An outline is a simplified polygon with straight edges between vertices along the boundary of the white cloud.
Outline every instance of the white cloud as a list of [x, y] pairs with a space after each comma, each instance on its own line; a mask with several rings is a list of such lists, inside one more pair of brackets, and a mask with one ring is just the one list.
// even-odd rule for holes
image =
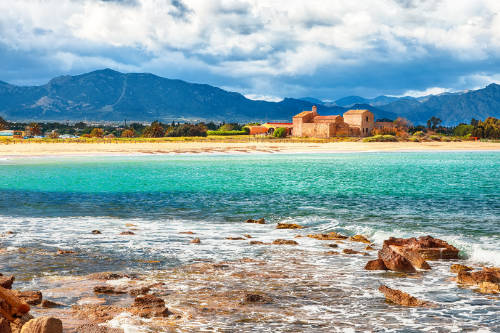
[[409, 96], [414, 97], [421, 97], [431, 95], [437, 95], [448, 92], [452, 92], [452, 89], [439, 87], [431, 87], [433, 88], [428, 88], [424, 90], [410, 90], [398, 96], [394, 96], [397, 97]]

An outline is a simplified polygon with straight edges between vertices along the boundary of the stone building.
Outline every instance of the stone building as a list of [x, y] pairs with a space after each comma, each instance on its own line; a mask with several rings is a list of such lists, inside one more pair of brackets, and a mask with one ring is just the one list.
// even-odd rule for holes
[[325, 116], [320, 116], [317, 112], [317, 107], [313, 106], [311, 111], [304, 111], [293, 117], [293, 126], [292, 135], [298, 137], [309, 137], [326, 138], [338, 136], [369, 136], [374, 127], [374, 116], [369, 110], [350, 110], [344, 113], [344, 117], [339, 115]]

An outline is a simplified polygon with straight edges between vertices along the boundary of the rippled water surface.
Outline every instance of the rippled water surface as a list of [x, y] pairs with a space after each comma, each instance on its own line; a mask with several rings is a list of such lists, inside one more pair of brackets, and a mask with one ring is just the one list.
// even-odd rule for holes
[[[443, 331], [477, 330], [496, 331], [500, 324], [500, 306], [498, 297], [487, 297], [449, 281], [449, 262], [432, 263], [433, 270], [422, 277], [398, 278], [361, 270], [365, 262], [377, 256], [323, 256], [324, 244], [313, 239], [295, 238], [300, 244], [293, 249], [250, 245], [247, 241], [227, 241], [225, 237], [249, 234], [256, 240], [267, 241], [315, 232], [337, 231], [349, 235], [363, 233], [379, 245], [389, 236], [416, 236], [428, 234], [445, 239], [460, 249], [467, 264], [500, 266], [500, 152], [434, 152], [425, 153], [304, 154], [298, 155], [219, 155], [50, 158], [46, 159], [8, 159], [0, 161], [0, 233], [15, 231], [0, 238], [1, 258], [0, 271], [15, 274], [24, 285], [41, 284], [45, 275], [81, 275], [96, 271], [153, 271], [170, 269], [193, 263], [194, 259], [233, 260], [247, 257], [267, 261], [273, 270], [287, 270], [286, 258], [300, 259], [300, 264], [289, 264], [296, 272], [309, 271], [287, 284], [300, 284], [300, 277], [307, 277], [307, 292], [297, 287], [295, 300], [283, 299], [282, 303], [299, 307], [302, 318], [311, 325], [302, 326], [284, 321], [277, 326], [277, 330], [331, 331], [330, 323], [361, 330], [430, 331], [440, 323]], [[402, 309], [386, 305], [376, 289], [380, 283], [403, 289], [417, 296], [440, 304], [438, 309]], [[273, 223], [286, 221], [308, 226], [307, 231], [275, 230]], [[265, 217], [269, 225], [242, 224], [245, 219]], [[58, 249], [74, 250], [77, 254], [71, 257], [53, 256]], [[195, 247], [188, 241], [198, 236], [203, 242]], [[134, 230], [135, 236], [119, 236], [120, 231]], [[334, 302], [318, 296], [336, 297], [343, 301]], [[92, 229], [100, 229], [101, 235], [89, 234]], [[183, 231], [194, 231], [196, 236], [178, 233]], [[229, 324], [215, 321], [213, 325], [223, 327]], [[339, 244], [340, 249], [357, 245]], [[242, 324], [240, 330], [252, 330]]]

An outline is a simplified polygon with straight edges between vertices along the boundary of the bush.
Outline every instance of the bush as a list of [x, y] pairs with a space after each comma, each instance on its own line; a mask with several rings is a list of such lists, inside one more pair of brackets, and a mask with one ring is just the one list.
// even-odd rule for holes
[[165, 134], [165, 130], [162, 125], [158, 121], [154, 121], [151, 125], [145, 128], [143, 134], [144, 137], [150, 138], [154, 138], [163, 137]]
[[428, 137], [430, 138], [430, 139], [434, 141], [441, 141], [442, 137], [438, 135], [432, 135]]
[[194, 136], [205, 137], [207, 136], [207, 132], [206, 127], [200, 124], [196, 125], [188, 124], [184, 124], [170, 129], [167, 134], [166, 136], [169, 137], [183, 137]]
[[246, 135], [250, 132], [249, 131], [247, 127], [246, 130], [236, 131], [238, 130], [224, 131], [219, 130], [213, 131], [207, 131], [206, 134], [210, 136], [222, 136], [241, 135]]
[[392, 135], [374, 135], [376, 136], [368, 137], [363, 139], [363, 142], [396, 142], [398, 141], [396, 137]]
[[280, 127], [274, 130], [273, 136], [279, 138], [283, 138], [287, 136], [287, 129], [282, 127]]
[[90, 133], [90, 137], [101, 138], [104, 136], [104, 132], [102, 128], [94, 128]]
[[121, 136], [121, 137], [126, 138], [130, 138], [135, 137], [135, 132], [132, 128], [130, 129], [126, 129], [122, 131]]
[[413, 132], [413, 136], [419, 137], [421, 138], [425, 136], [425, 133], [422, 131], [418, 131], [414, 133]]
[[372, 134], [375, 135], [391, 135], [395, 136], [397, 134], [397, 130], [394, 128], [381, 128], [379, 129], [373, 129]]
[[419, 137], [413, 136], [411, 137], [410, 137], [407, 139], [411, 142], [419, 142], [421, 141]]
[[454, 129], [453, 134], [456, 136], [466, 136], [471, 134], [474, 129], [474, 126], [471, 125], [461, 124]]

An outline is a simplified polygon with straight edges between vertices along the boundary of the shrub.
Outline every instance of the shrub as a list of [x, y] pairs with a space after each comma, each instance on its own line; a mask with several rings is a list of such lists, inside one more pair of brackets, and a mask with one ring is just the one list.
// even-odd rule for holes
[[419, 142], [421, 141], [419, 137], [413, 136], [411, 137], [410, 137], [407, 139], [411, 142]]
[[247, 135], [249, 132], [248, 127], [247, 130], [243, 130], [239, 131], [235, 130], [229, 131], [222, 131], [218, 130], [214, 131], [207, 131], [206, 134], [210, 136], [222, 136], [241, 135]]
[[205, 137], [207, 136], [207, 132], [206, 127], [200, 124], [196, 125], [188, 124], [184, 124], [170, 129], [169, 130], [166, 136], [169, 137], [181, 137], [194, 136]]
[[163, 137], [165, 134], [165, 130], [162, 125], [158, 121], [154, 121], [151, 125], [145, 128], [143, 134], [144, 137], [150, 138], [154, 138]]
[[396, 142], [398, 141], [396, 137], [392, 135], [374, 135], [376, 136], [368, 137], [363, 139], [363, 142]]
[[430, 139], [434, 141], [441, 141], [442, 137], [438, 135], [432, 135], [428, 137], [430, 138]]
[[372, 134], [375, 135], [396, 135], [396, 131], [397, 132], [395, 128], [382, 128], [378, 129], [373, 129]]
[[220, 126], [218, 130], [224, 132], [228, 131], [232, 131], [237, 130], [236, 126], [233, 124], [225, 124], [221, 126]]
[[59, 133], [57, 131], [53, 131], [49, 134], [49, 138], [54, 139], [60, 138], [59, 137]]
[[466, 136], [471, 134], [474, 129], [474, 126], [472, 125], [460, 124], [454, 129], [453, 134], [456, 136]]
[[279, 138], [283, 138], [287, 136], [287, 129], [282, 127], [280, 127], [274, 130], [273, 136]]
[[90, 133], [90, 137], [101, 138], [104, 136], [104, 132], [102, 128], [94, 128]]
[[130, 138], [135, 137], [135, 132], [132, 128], [130, 129], [126, 129], [121, 133], [121, 137], [126, 138]]
[[414, 133], [413, 132], [413, 136], [419, 137], [421, 138], [425, 136], [425, 133], [422, 131], [418, 131]]

